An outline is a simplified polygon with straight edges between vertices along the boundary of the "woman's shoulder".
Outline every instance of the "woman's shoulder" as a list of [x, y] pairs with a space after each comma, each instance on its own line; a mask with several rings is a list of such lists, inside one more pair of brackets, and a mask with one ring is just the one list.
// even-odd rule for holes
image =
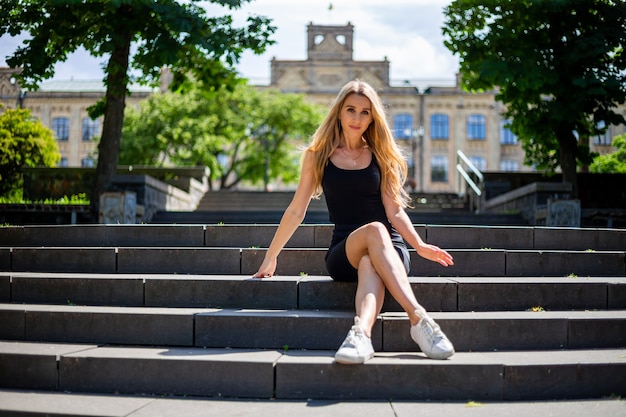
[[306, 147], [308, 148], [305, 148], [302, 157], [302, 164], [305, 166], [315, 166], [322, 157], [322, 152], [317, 150], [311, 149], [310, 147]]

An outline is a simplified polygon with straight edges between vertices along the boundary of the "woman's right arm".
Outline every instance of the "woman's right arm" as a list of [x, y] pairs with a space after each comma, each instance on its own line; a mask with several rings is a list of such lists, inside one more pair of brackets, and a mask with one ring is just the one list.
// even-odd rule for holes
[[300, 180], [293, 198], [291, 202], [284, 213], [263, 261], [259, 269], [252, 277], [258, 278], [272, 277], [276, 269], [278, 255], [291, 237], [304, 218], [311, 199], [314, 192], [314, 153], [306, 150], [302, 163]]

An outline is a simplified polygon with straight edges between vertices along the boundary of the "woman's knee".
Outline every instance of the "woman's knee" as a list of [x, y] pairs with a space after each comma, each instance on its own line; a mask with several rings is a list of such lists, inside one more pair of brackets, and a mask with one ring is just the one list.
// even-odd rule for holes
[[386, 226], [382, 222], [376, 221], [367, 224], [363, 226], [367, 234], [367, 237], [372, 237], [378, 240], [390, 240], [389, 232]]

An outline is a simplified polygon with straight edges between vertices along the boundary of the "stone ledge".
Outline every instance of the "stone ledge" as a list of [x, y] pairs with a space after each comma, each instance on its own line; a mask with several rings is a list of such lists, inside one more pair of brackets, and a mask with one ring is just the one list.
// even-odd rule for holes
[[[353, 311], [356, 283], [337, 282], [324, 275], [282, 275], [264, 279], [257, 279], [242, 275], [121, 274], [59, 273], [37, 272], [0, 272], [0, 297], [4, 302], [21, 303], [128, 306], [195, 308], [201, 307], [343, 310]], [[626, 277], [480, 277], [420, 277], [408, 277], [413, 290], [428, 311], [475, 311], [526, 310], [536, 306], [549, 310], [593, 309], [626, 309]], [[383, 308], [385, 312], [402, 311], [397, 302], [387, 293]]]
[[[264, 248], [268, 247], [276, 229], [277, 224], [255, 225], [226, 225], [206, 224], [184, 225], [157, 225], [153, 224], [131, 225], [91, 225], [38, 226], [0, 226], [0, 246], [11, 247], [36, 246], [56, 246], [171, 247], [175, 246], [192, 247], [249, 247]], [[534, 227], [524, 226], [485, 226], [450, 225], [446, 226], [415, 224], [417, 231], [424, 240], [447, 249], [479, 249], [484, 248], [518, 250], [610, 250], [623, 251], [626, 246], [626, 229]], [[286, 246], [293, 248], [327, 248], [331, 238], [333, 226], [325, 224], [303, 224], [298, 228]]]
[[382, 401], [378, 400], [352, 401], [335, 401], [308, 399], [293, 400], [225, 399], [205, 397], [168, 397], [139, 395], [135, 396], [108, 394], [90, 394], [35, 391], [0, 390], [0, 415], [14, 416], [23, 413], [61, 417], [75, 417], [77, 409], [86, 415], [104, 415], [112, 417], [153, 417], [157, 415], [163, 417], [202, 416], [209, 412], [213, 415], [228, 417], [248, 415], [282, 417], [332, 417], [342, 415], [371, 415], [379, 417], [414, 417], [420, 415], [436, 416], [475, 417], [479, 410], [487, 411], [492, 416], [559, 416], [582, 417], [594, 416], [613, 417], [623, 416], [626, 405], [620, 398], [570, 400], [526, 401], [505, 401], [482, 403], [469, 403], [465, 401], [446, 402], [428, 401]]
[[[340, 345], [353, 322], [353, 312], [330, 310], [241, 309], [139, 308], [24, 305], [2, 304], [0, 308], [0, 338], [32, 341], [107, 344], [270, 349], [335, 349]], [[605, 348], [626, 347], [626, 310], [614, 311], [581, 312], [553, 311], [536, 313], [527, 311], [509, 312], [431, 312], [432, 317], [440, 324], [459, 352], [471, 351]], [[379, 316], [372, 335], [372, 342], [376, 351], [409, 352], [419, 350], [410, 337], [408, 317], [405, 313], [389, 312]], [[23, 334], [11, 333], [7, 326], [12, 321], [20, 323]]]
[[[626, 395], [626, 349], [513, 351], [509, 352], [459, 352], [446, 361], [429, 360], [420, 353], [382, 352], [360, 367], [334, 364], [334, 350], [324, 351], [175, 348], [99, 347], [84, 345], [16, 343], [0, 342], [0, 360], [7, 359], [2, 370], [12, 376], [22, 372], [21, 389], [30, 389], [47, 374], [51, 381], [58, 375], [58, 386], [44, 389], [78, 392], [129, 394], [154, 394], [277, 399], [379, 400], [462, 401], [529, 401], [561, 398], [598, 398]], [[24, 374], [20, 365], [34, 362], [43, 355], [53, 367], [45, 365], [32, 368], [30, 374]], [[16, 380], [2, 377], [4, 388], [15, 388]]]

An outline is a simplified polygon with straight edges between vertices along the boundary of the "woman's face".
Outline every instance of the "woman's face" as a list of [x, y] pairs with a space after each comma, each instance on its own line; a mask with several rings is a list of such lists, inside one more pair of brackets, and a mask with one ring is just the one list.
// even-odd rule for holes
[[346, 137], [355, 137], [360, 138], [373, 120], [371, 105], [370, 101], [367, 97], [353, 93], [346, 98], [341, 109], [340, 116], [340, 120], [343, 132]]

